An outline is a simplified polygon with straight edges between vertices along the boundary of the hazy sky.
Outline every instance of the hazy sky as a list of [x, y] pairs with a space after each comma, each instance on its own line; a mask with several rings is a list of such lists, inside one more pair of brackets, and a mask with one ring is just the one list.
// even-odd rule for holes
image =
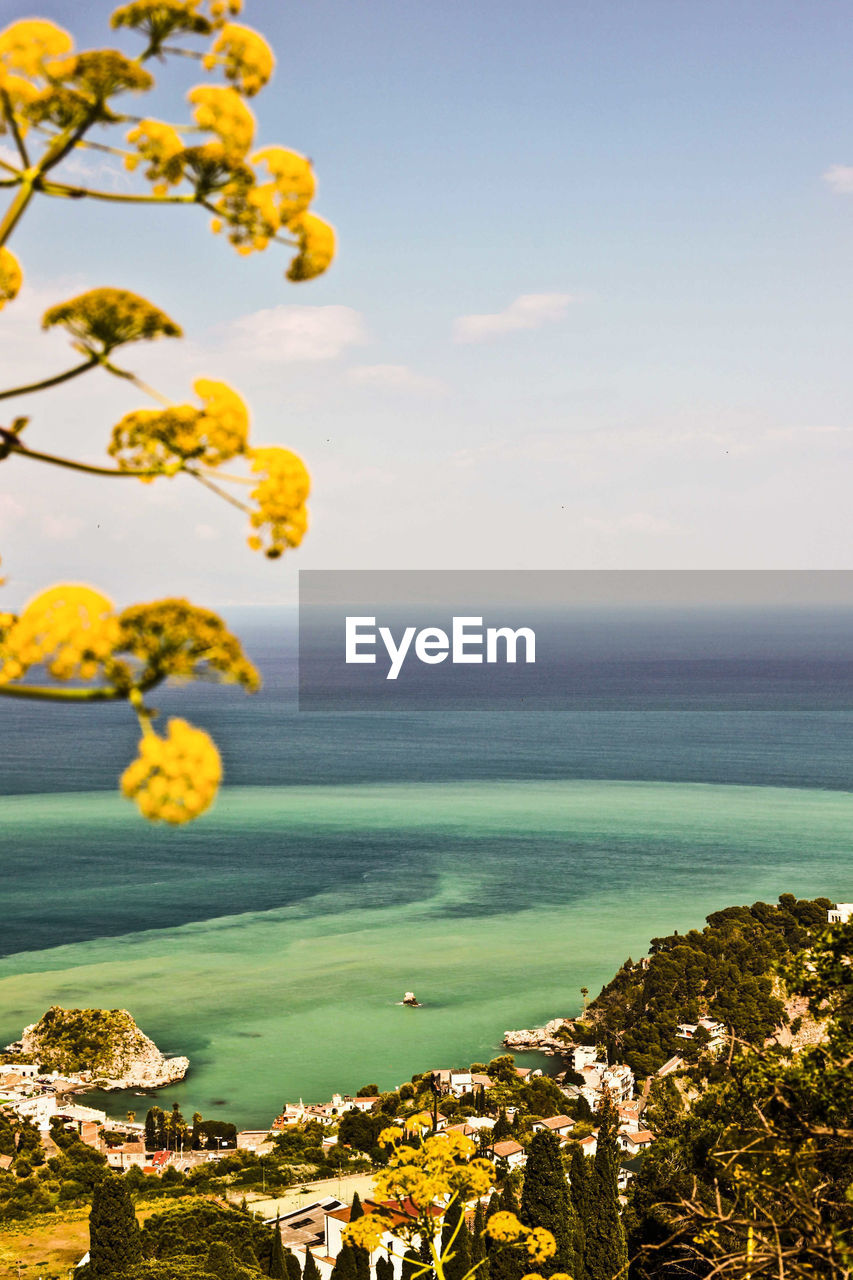
[[[280, 59], [274, 83], [254, 101], [262, 142], [279, 141], [314, 157], [321, 187], [314, 207], [338, 227], [340, 257], [324, 279], [294, 287], [281, 277], [287, 259], [274, 250], [245, 260], [209, 232], [203, 213], [40, 200], [11, 242], [27, 273], [28, 290], [0, 316], [3, 383], [63, 368], [68, 344], [37, 330], [43, 308], [83, 288], [109, 284], [143, 292], [185, 326], [185, 343], [161, 343], [124, 360], [180, 400], [196, 375], [228, 377], [251, 402], [255, 443], [283, 443], [303, 454], [313, 474], [312, 527], [301, 551], [273, 564], [246, 549], [243, 517], [189, 482], [92, 481], [12, 458], [0, 471], [0, 550], [9, 580], [2, 603], [15, 606], [41, 586], [69, 576], [103, 586], [121, 602], [179, 592], [207, 604], [285, 601], [294, 595], [297, 568], [851, 568], [853, 156], [850, 63], [853, 12], [835, 0], [575, 2], [312, 0], [307, 4], [249, 0], [243, 18], [270, 37]], [[31, 414], [30, 445], [98, 459], [117, 416], [145, 401], [99, 374], [6, 408]], [[136, 52], [136, 38], [108, 34], [109, 3], [48, 0], [36, 10], [71, 28], [82, 47], [108, 43]], [[186, 88], [204, 78], [182, 61], [175, 87], [151, 114], [177, 116]], [[99, 182], [129, 190], [125, 176], [111, 177], [91, 152], [85, 163]], [[33, 6], [4, 3], [3, 19], [32, 15]]]

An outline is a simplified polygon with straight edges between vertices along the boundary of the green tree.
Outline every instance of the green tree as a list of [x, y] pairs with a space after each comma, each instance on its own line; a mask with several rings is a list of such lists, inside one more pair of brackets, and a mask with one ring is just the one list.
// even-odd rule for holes
[[377, 1259], [376, 1264], [376, 1280], [394, 1280], [394, 1268], [393, 1263], [390, 1259], [381, 1254]]
[[288, 1273], [283, 1245], [280, 1232], [280, 1221], [277, 1216], [275, 1227], [268, 1273], [272, 1280], [288, 1280]]
[[285, 1260], [287, 1280], [302, 1280], [302, 1269], [296, 1256], [291, 1250], [286, 1250], [284, 1255]]
[[302, 1274], [302, 1280], [320, 1280], [320, 1273], [313, 1255], [310, 1249], [306, 1248], [306, 1258]]
[[94, 1280], [113, 1280], [141, 1260], [140, 1232], [129, 1193], [121, 1177], [108, 1172], [95, 1187], [89, 1221], [90, 1249], [90, 1272]]
[[[369, 1252], [361, 1246], [349, 1245], [345, 1248], [350, 1248], [354, 1256], [356, 1280], [370, 1280], [370, 1259]], [[350, 1221], [354, 1221], [363, 1216], [364, 1212], [357, 1190], [354, 1195], [350, 1213]]]
[[234, 1252], [227, 1243], [220, 1241], [214, 1241], [209, 1247], [205, 1264], [205, 1270], [219, 1280], [236, 1280], [238, 1268]]
[[598, 1130], [590, 1200], [593, 1206], [584, 1225], [585, 1254], [584, 1259], [588, 1280], [610, 1280], [625, 1273], [628, 1260], [626, 1241], [619, 1210], [618, 1183], [619, 1158], [617, 1137], [618, 1127], [618, 1111], [606, 1091], [596, 1115]]
[[359, 1280], [354, 1247], [344, 1244], [337, 1255], [331, 1275], [332, 1280]]
[[417, 1252], [413, 1248], [408, 1248], [403, 1257], [401, 1267], [401, 1280], [420, 1280], [420, 1274], [423, 1268], [423, 1265]]
[[[489, 1240], [487, 1247], [489, 1280], [520, 1280], [529, 1270], [526, 1260], [518, 1250], [506, 1245], [501, 1245]], [[486, 1220], [492, 1217], [495, 1212], [502, 1211], [518, 1214], [518, 1205], [510, 1184], [506, 1182], [499, 1194], [494, 1192], [490, 1199], [486, 1214]]]
[[578, 1144], [573, 1144], [571, 1153], [569, 1178], [570, 1194], [575, 1220], [575, 1269], [574, 1280], [588, 1280], [585, 1261], [586, 1251], [585, 1243], [587, 1225], [594, 1210], [594, 1196], [592, 1184], [594, 1173], [591, 1162]]
[[441, 1253], [445, 1280], [462, 1280], [472, 1266], [472, 1252], [470, 1235], [466, 1224], [463, 1206], [457, 1196], [451, 1200], [444, 1217], [441, 1235]]
[[510, 1136], [512, 1131], [510, 1123], [507, 1118], [505, 1109], [501, 1108], [500, 1112], [495, 1124], [492, 1129], [492, 1138], [493, 1142], [498, 1142], [506, 1139]]
[[529, 1146], [519, 1213], [522, 1222], [529, 1227], [541, 1227], [553, 1233], [556, 1244], [556, 1254], [539, 1265], [539, 1272], [547, 1277], [556, 1272], [573, 1273], [575, 1269], [574, 1249], [575, 1221], [561, 1155], [559, 1139], [550, 1130], [541, 1130], [534, 1134]]

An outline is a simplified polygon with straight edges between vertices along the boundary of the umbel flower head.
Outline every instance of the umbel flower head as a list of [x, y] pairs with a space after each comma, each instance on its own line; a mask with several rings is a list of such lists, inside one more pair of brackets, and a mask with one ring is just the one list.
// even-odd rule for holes
[[31, 600], [5, 633], [0, 650], [0, 684], [21, 678], [33, 665], [45, 664], [54, 677], [64, 680], [75, 677], [92, 679], [110, 658], [119, 640], [119, 622], [107, 597], [87, 586], [79, 584], [60, 584], [41, 593]]
[[61, 324], [76, 340], [74, 346], [85, 354], [100, 357], [105, 356], [119, 346], [133, 341], [182, 336], [182, 330], [166, 314], [142, 297], [126, 290], [111, 288], [96, 288], [48, 309], [43, 316], [42, 325], [44, 330]]
[[23, 279], [21, 270], [17, 259], [7, 248], [3, 247], [0, 251], [0, 311], [8, 301], [13, 300], [19, 292]]
[[0, 32], [0, 84], [5, 84], [5, 72], [16, 71], [30, 78], [44, 76], [46, 60], [69, 54], [73, 47], [72, 37], [64, 29], [49, 21], [41, 19], [25, 19], [13, 23]]
[[292, 262], [286, 274], [288, 279], [295, 282], [311, 279], [324, 272], [332, 261], [335, 250], [335, 234], [332, 226], [312, 213], [301, 213], [288, 224], [288, 229], [296, 235], [299, 245], [299, 252]]
[[49, 83], [26, 108], [28, 118], [38, 124], [49, 123], [60, 129], [81, 126], [96, 122], [113, 122], [116, 118], [108, 105], [108, 98], [127, 91], [143, 92], [153, 88], [153, 77], [137, 63], [116, 50], [93, 50], [53, 61], [47, 65]]
[[144, 689], [170, 677], [181, 679], [207, 679], [239, 684], [249, 693], [257, 692], [261, 683], [258, 672], [245, 656], [239, 641], [216, 613], [200, 608], [181, 598], [168, 598], [149, 603], [130, 606], [119, 617], [120, 635], [115, 654], [126, 655], [133, 665], [111, 671], [111, 677], [115, 683], [130, 686], [131, 682]]
[[143, 32], [149, 40], [149, 51], [153, 53], [158, 51], [166, 39], [178, 33], [202, 35], [211, 33], [214, 28], [210, 20], [198, 11], [198, 0], [134, 0], [112, 12], [110, 21], [113, 28], [128, 28]]
[[270, 447], [251, 451], [251, 470], [261, 476], [260, 482], [251, 493], [251, 498], [258, 505], [249, 518], [255, 532], [249, 539], [249, 545], [254, 550], [264, 549], [268, 558], [278, 558], [287, 548], [299, 546], [307, 529], [308, 519], [305, 503], [310, 490], [310, 478], [302, 461], [293, 452], [277, 447]]
[[255, 130], [255, 117], [234, 88], [202, 85], [190, 90], [187, 97], [195, 109], [193, 115], [198, 126], [215, 134], [224, 149], [226, 156], [233, 160], [241, 160], [252, 146]]
[[227, 22], [222, 28], [210, 51], [203, 60], [206, 69], [211, 70], [222, 65], [226, 79], [232, 82], [239, 91], [249, 97], [254, 96], [271, 78], [275, 64], [273, 52], [263, 37], [251, 28]]
[[120, 468], [128, 470], [168, 469], [172, 466], [180, 467], [185, 461], [196, 461], [207, 466], [215, 466], [245, 451], [249, 425], [248, 410], [239, 395], [225, 383], [200, 378], [193, 385], [204, 405], [199, 409], [187, 404], [164, 409], [138, 410], [125, 415], [114, 429], [108, 452], [118, 460]]
[[166, 737], [160, 737], [148, 726], [139, 744], [139, 755], [125, 770], [121, 779], [121, 789], [125, 796], [134, 800], [143, 816], [152, 821], [162, 820], [175, 826], [192, 820], [209, 808], [215, 798], [222, 775], [221, 761], [217, 748], [208, 734], [178, 717], [168, 721]]
[[126, 169], [133, 170], [137, 167], [140, 157], [148, 162], [145, 175], [150, 181], [163, 184], [165, 188], [180, 181], [183, 176], [183, 165], [174, 163], [184, 149], [184, 143], [177, 131], [169, 124], [153, 119], [145, 119], [127, 133], [127, 142], [136, 147], [138, 155], [127, 154], [124, 162]]

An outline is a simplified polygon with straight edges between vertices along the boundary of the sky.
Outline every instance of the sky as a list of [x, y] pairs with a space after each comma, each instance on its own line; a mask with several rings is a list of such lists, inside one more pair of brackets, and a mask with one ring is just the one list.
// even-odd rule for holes
[[[518, 3], [464, 0], [314, 0], [309, 4], [248, 0], [241, 20], [265, 33], [279, 57], [274, 82], [253, 101], [261, 145], [277, 141], [312, 157], [320, 185], [314, 208], [337, 227], [339, 255], [325, 278], [295, 286], [282, 278], [287, 258], [275, 249], [243, 259], [210, 232], [202, 211], [46, 200], [35, 201], [10, 243], [25, 269], [26, 290], [0, 314], [2, 385], [60, 370], [74, 358], [64, 337], [39, 331], [44, 308], [86, 288], [109, 284], [142, 292], [183, 326], [186, 338], [127, 350], [123, 361], [177, 401], [191, 400], [196, 376], [226, 378], [251, 404], [253, 442], [294, 448], [312, 471], [311, 528], [300, 550], [272, 563], [247, 549], [244, 517], [189, 481], [94, 480], [12, 457], [0, 470], [0, 545], [7, 608], [57, 580], [89, 581], [123, 604], [177, 593], [208, 605], [282, 603], [294, 599], [298, 569], [851, 569], [853, 156], [850, 68], [853, 11], [835, 1], [719, 0], [701, 6], [677, 0]], [[9, 415], [29, 413], [29, 446], [100, 462], [114, 421], [145, 403], [138, 392], [99, 372], [54, 390], [4, 403]], [[139, 48], [135, 36], [109, 32], [110, 4], [45, 0], [36, 11], [73, 31], [79, 47]], [[159, 92], [144, 113], [186, 119], [183, 94], [205, 74], [183, 59], [153, 68]], [[121, 192], [136, 182], [90, 151], [68, 173]], [[2, 20], [31, 16], [36, 9], [4, 0]]]

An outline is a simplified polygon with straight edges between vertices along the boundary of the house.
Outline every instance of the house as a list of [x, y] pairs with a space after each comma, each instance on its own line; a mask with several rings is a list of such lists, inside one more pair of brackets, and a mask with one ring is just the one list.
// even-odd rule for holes
[[701, 1017], [696, 1024], [682, 1023], [677, 1025], [676, 1038], [687, 1040], [693, 1040], [700, 1029], [706, 1032], [708, 1036], [708, 1049], [718, 1049], [726, 1039], [726, 1027], [718, 1021], [705, 1017]]
[[595, 1156], [597, 1149], [597, 1131], [587, 1137], [580, 1140], [579, 1145], [584, 1155], [591, 1157]]
[[471, 1082], [474, 1089], [482, 1088], [487, 1089], [491, 1088], [493, 1083], [491, 1079], [488, 1075], [481, 1073], [471, 1073]]
[[144, 1140], [134, 1142], [126, 1142], [120, 1146], [112, 1147], [107, 1146], [104, 1151], [108, 1166], [122, 1171], [133, 1166], [144, 1168], [148, 1162], [148, 1158], [146, 1154]]
[[684, 1060], [677, 1056], [673, 1056], [664, 1063], [655, 1074], [659, 1078], [663, 1078], [684, 1067]]
[[488, 1153], [491, 1158], [495, 1161], [501, 1160], [506, 1161], [507, 1166], [511, 1169], [522, 1167], [526, 1164], [527, 1157], [523, 1147], [516, 1141], [509, 1139], [496, 1143], [490, 1147]]
[[344, 1203], [333, 1197], [328, 1197], [310, 1203], [279, 1217], [266, 1220], [266, 1225], [278, 1225], [284, 1247], [292, 1249], [294, 1245], [306, 1248], [322, 1247], [325, 1254], [325, 1216], [327, 1212], [344, 1208]]
[[829, 909], [827, 913], [828, 924], [848, 924], [853, 916], [853, 903], [838, 903], [834, 907]]
[[634, 1075], [628, 1064], [613, 1064], [609, 1066], [601, 1061], [582, 1067], [579, 1073], [583, 1079], [582, 1085], [568, 1085], [565, 1091], [570, 1096], [583, 1096], [594, 1111], [607, 1091], [615, 1106], [632, 1099], [634, 1087]]
[[630, 1131], [635, 1131], [639, 1129], [640, 1125], [640, 1116], [641, 1104], [639, 1098], [619, 1105], [617, 1109], [618, 1110], [619, 1122], [620, 1128]]
[[595, 1046], [585, 1045], [573, 1045], [569, 1055], [570, 1064], [573, 1071], [579, 1072], [586, 1066], [591, 1066], [597, 1061], [598, 1055], [598, 1051]]
[[[341, 1206], [340, 1208], [327, 1210], [324, 1215], [325, 1219], [323, 1241], [311, 1250], [321, 1275], [321, 1280], [329, 1280], [336, 1259], [342, 1247], [342, 1231], [350, 1220], [351, 1206]], [[395, 1280], [400, 1280], [402, 1268], [402, 1258], [399, 1243], [389, 1232], [385, 1232], [378, 1248], [370, 1254], [371, 1275], [375, 1277], [375, 1263], [381, 1255], [390, 1256], [395, 1270]], [[415, 1207], [409, 1200], [399, 1204], [393, 1201], [374, 1202], [368, 1199], [361, 1204], [365, 1214], [373, 1212], [380, 1204], [383, 1209], [390, 1210], [395, 1222], [401, 1223], [408, 1222], [418, 1213]], [[440, 1221], [445, 1209], [437, 1205], [432, 1207], [431, 1214], [437, 1221], [436, 1240], [440, 1239]], [[291, 1249], [302, 1263], [299, 1247]], [[416, 1236], [412, 1246], [417, 1250], [419, 1242]], [[308, 1245], [303, 1252], [307, 1252]]]
[[535, 1131], [542, 1130], [548, 1130], [555, 1133], [560, 1137], [568, 1135], [574, 1127], [575, 1122], [569, 1117], [565, 1115], [559, 1115], [534, 1122], [531, 1128]]
[[27, 1079], [34, 1079], [41, 1074], [39, 1065], [34, 1063], [29, 1063], [21, 1062], [17, 1060], [9, 1062], [4, 1062], [0, 1063], [0, 1076], [7, 1072], [12, 1072], [21, 1077]]
[[635, 1131], [620, 1130], [616, 1137], [619, 1147], [629, 1155], [633, 1156], [648, 1150], [654, 1140], [653, 1134], [647, 1130], [639, 1129]]

